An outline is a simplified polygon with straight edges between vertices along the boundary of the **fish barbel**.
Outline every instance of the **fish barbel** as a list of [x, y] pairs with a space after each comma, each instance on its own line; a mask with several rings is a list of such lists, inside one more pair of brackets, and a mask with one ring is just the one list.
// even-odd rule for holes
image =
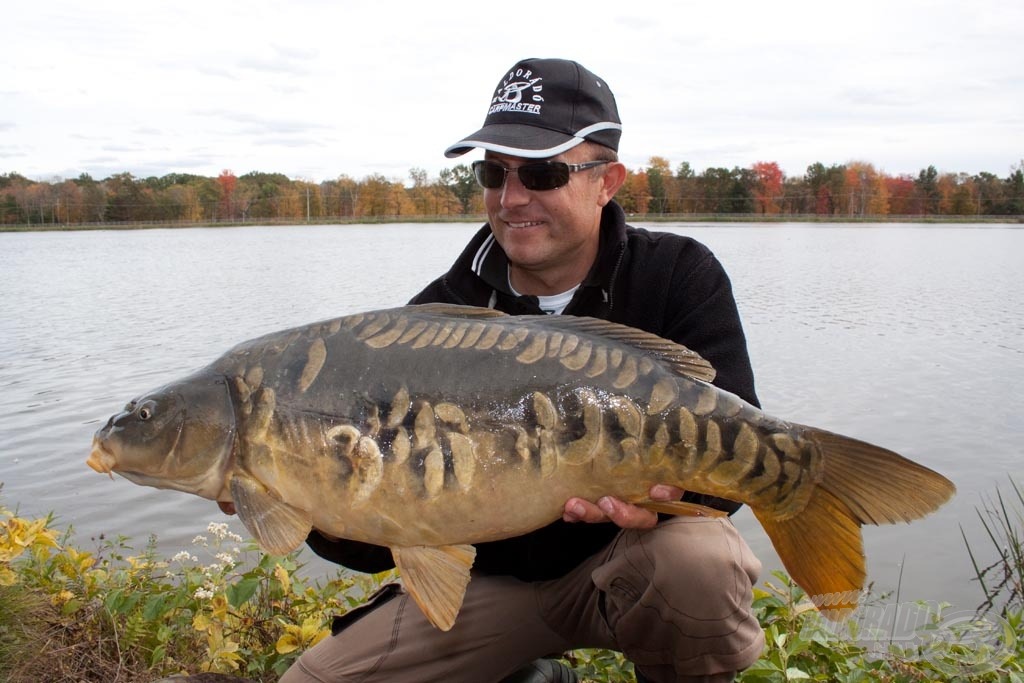
[[447, 631], [454, 623], [469, 581], [476, 543], [521, 535], [560, 519], [566, 500], [575, 496], [591, 500], [610, 495], [664, 512], [688, 513], [686, 504], [654, 503], [647, 496], [652, 485], [661, 483], [746, 503], [761, 523], [790, 575], [820, 607], [851, 608], [866, 579], [860, 525], [911, 521], [934, 510], [954, 494], [954, 485], [941, 475], [885, 449], [822, 430], [776, 419], [711, 383], [715, 372], [701, 356], [664, 338], [602, 320], [565, 316], [510, 316], [488, 309], [431, 304], [363, 313], [270, 334], [239, 345], [200, 371], [135, 399], [97, 431], [88, 464], [101, 473], [115, 472], [138, 484], [179, 490], [235, 505], [240, 518], [265, 551], [280, 555], [298, 549], [313, 528], [334, 536], [390, 547], [407, 589], [433, 624]]

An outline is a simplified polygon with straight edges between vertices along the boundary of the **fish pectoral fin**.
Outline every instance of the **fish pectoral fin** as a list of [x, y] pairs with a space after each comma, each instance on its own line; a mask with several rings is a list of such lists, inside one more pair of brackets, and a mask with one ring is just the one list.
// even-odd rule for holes
[[440, 630], [447, 631], [451, 629], [461, 607], [470, 578], [470, 571], [476, 556], [476, 549], [472, 545], [434, 546], [391, 547], [396, 566], [400, 573], [405, 587], [430, 622]]
[[230, 489], [237, 513], [244, 525], [266, 552], [276, 555], [284, 555], [300, 547], [312, 529], [312, 524], [309, 514], [282, 501], [271, 493], [264, 485], [254, 478], [243, 475], [236, 475], [231, 479]]
[[636, 503], [637, 506], [654, 512], [680, 516], [711, 517], [728, 517], [727, 512], [699, 504], [682, 501], [646, 501]]

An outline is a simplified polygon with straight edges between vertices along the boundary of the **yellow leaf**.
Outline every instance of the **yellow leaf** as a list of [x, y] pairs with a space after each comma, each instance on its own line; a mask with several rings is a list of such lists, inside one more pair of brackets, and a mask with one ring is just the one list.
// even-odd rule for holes
[[300, 648], [300, 642], [293, 633], [286, 633], [279, 638], [275, 646], [276, 650], [279, 654], [287, 654]]
[[315, 637], [320, 629], [321, 623], [319, 618], [311, 616], [304, 619], [301, 628], [301, 636], [303, 643], [308, 643]]
[[321, 641], [332, 634], [329, 628], [323, 628], [313, 636], [309, 643], [309, 647], [315, 646]]
[[12, 586], [18, 583], [18, 577], [16, 573], [5, 567], [0, 567], [0, 586]]
[[226, 620], [229, 606], [226, 597], [222, 594], [218, 594], [211, 599], [210, 604], [213, 616], [220, 621]]
[[193, 621], [193, 628], [198, 631], [202, 632], [208, 630], [212, 623], [211, 619], [205, 614], [199, 613], [194, 616]]
[[286, 594], [291, 591], [291, 580], [287, 571], [280, 564], [276, 564], [274, 570], [274, 575], [282, 587], [283, 592]]

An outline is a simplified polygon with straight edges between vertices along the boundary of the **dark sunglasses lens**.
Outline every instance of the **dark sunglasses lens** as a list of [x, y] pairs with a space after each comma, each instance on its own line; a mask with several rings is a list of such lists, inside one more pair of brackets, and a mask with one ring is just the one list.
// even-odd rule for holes
[[501, 165], [494, 162], [486, 161], [478, 161], [473, 164], [473, 168], [477, 181], [483, 188], [490, 189], [498, 189], [503, 185], [505, 173], [505, 169]]
[[546, 163], [529, 164], [519, 167], [518, 171], [520, 180], [526, 189], [537, 191], [543, 191], [556, 189], [568, 183], [569, 179], [569, 169], [567, 165], [560, 162], [550, 162]]

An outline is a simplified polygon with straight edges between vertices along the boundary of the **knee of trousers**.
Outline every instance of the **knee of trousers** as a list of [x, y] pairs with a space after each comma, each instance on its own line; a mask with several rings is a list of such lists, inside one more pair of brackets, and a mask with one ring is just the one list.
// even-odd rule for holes
[[623, 532], [609, 554], [609, 558], [591, 574], [600, 593], [601, 611], [619, 648], [637, 665], [671, 666], [682, 676], [743, 669], [757, 659], [763, 646], [763, 634], [752, 612], [752, 590], [762, 567], [729, 520], [710, 518], [680, 518], [665, 521], [652, 530]]

